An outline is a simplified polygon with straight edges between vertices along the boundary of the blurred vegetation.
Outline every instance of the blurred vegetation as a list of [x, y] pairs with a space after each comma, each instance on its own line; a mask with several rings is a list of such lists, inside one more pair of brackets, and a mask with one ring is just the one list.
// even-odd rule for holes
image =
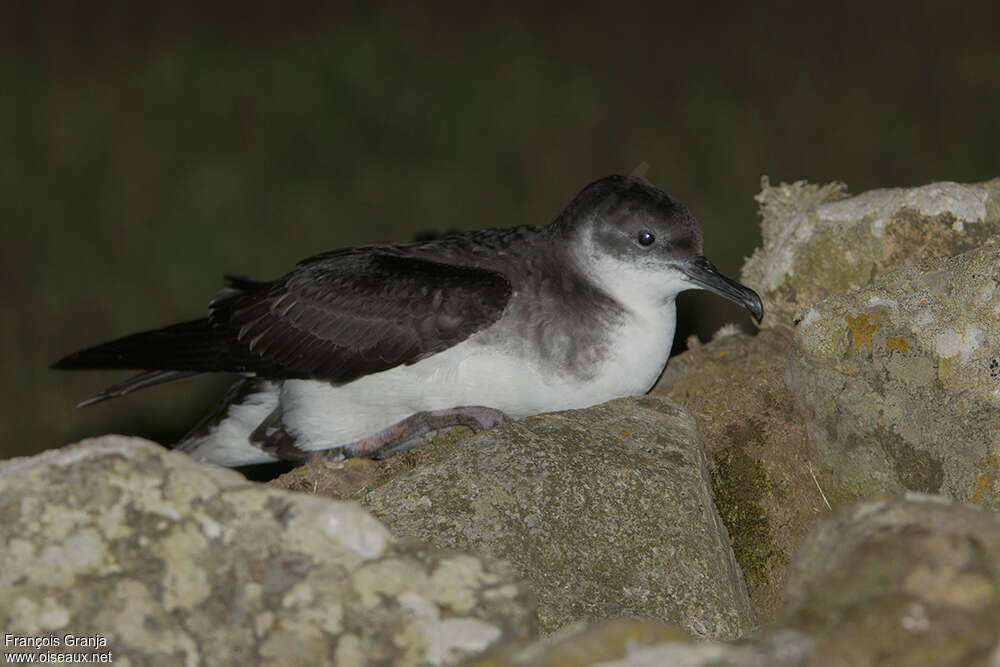
[[[248, 3], [177, 2], [155, 7], [143, 3], [50, 1], [8, 3], [0, 12], [0, 212], [0, 259], [3, 263], [2, 401], [3, 456], [29, 453], [102, 432], [128, 432], [167, 441], [180, 435], [214, 399], [226, 380], [189, 380], [76, 412], [71, 406], [124, 374], [52, 372], [46, 366], [67, 352], [119, 335], [200, 316], [226, 271], [264, 279], [280, 275], [302, 257], [330, 248], [382, 240], [405, 240], [422, 230], [548, 223], [583, 184], [649, 162], [648, 178], [690, 205], [705, 226], [707, 254], [730, 276], [758, 241], [754, 196], [763, 173], [777, 180], [847, 181], [851, 191], [943, 180], [976, 181], [1000, 175], [999, 13], [996, 2], [841, 4], [810, 13], [800, 2], [630, 9], [597, 2], [556, 10], [530, 4], [471, 9], [468, 4], [418, 9]], [[741, 310], [704, 293], [683, 295], [682, 323], [706, 337], [725, 320], [747, 321]]]

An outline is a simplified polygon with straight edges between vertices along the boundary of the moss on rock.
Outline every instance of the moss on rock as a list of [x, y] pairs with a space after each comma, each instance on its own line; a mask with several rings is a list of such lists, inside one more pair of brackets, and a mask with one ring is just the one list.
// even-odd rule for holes
[[763, 499], [774, 491], [762, 462], [748, 453], [748, 446], [760, 440], [747, 440], [740, 444], [735, 444], [720, 451], [714, 456], [710, 472], [716, 505], [730, 535], [737, 561], [741, 567], [748, 587], [753, 591], [767, 582], [772, 562], [781, 555], [776, 547], [769, 519], [762, 503]]

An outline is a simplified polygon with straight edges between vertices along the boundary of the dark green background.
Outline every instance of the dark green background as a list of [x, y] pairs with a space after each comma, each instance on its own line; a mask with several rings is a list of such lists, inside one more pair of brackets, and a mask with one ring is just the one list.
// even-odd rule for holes
[[[71, 406], [124, 374], [49, 372], [48, 364], [69, 351], [118, 335], [202, 315], [224, 272], [274, 278], [306, 255], [339, 246], [410, 238], [417, 230], [547, 223], [589, 180], [649, 163], [647, 178], [689, 204], [705, 225], [707, 255], [731, 276], [758, 241], [755, 195], [761, 174], [780, 180], [846, 181], [852, 192], [940, 180], [977, 181], [1000, 175], [1000, 51], [998, 2], [776, 3], [634, 7], [574, 3], [561, 11], [534, 4], [376, 9], [343, 5], [177, 2], [162, 5], [99, 1], [8, 3], [0, 11], [0, 189], [3, 277], [1, 456], [32, 452], [92, 434], [127, 431], [167, 441], [183, 432], [212, 401], [225, 380], [187, 381], [78, 411]], [[745, 314], [712, 295], [695, 293], [682, 297], [682, 321], [705, 337], [726, 320], [748, 321]]]

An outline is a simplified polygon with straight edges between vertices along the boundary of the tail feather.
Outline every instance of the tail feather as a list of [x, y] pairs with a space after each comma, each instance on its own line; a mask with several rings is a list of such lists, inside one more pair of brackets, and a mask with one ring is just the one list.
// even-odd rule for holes
[[203, 318], [158, 329], [134, 334], [73, 353], [54, 363], [50, 368], [67, 370], [122, 369], [144, 370], [139, 374], [105, 389], [96, 395], [80, 403], [77, 407], [83, 407], [152, 386], [207, 372], [233, 370], [226, 367], [228, 344], [225, 333]]
[[119, 397], [138, 390], [164, 383], [201, 374], [196, 371], [146, 371], [121, 382], [106, 388], [96, 395], [77, 404], [76, 408], [82, 408], [110, 399]]
[[129, 369], [143, 372], [108, 388], [77, 405], [83, 407], [149, 387], [203, 373], [224, 372], [263, 377], [307, 377], [304, 373], [264, 359], [237, 340], [236, 332], [227, 328], [226, 323], [235, 303], [234, 297], [267, 289], [271, 283], [260, 283], [241, 278], [227, 276], [226, 286], [211, 303], [209, 317], [179, 323], [158, 329], [137, 333], [72, 353], [52, 364], [51, 368], [65, 370]]
[[212, 325], [206, 317], [169, 326], [159, 329], [134, 334], [73, 353], [54, 363], [50, 368], [67, 370], [128, 369], [158, 371], [208, 372], [227, 369], [220, 368], [220, 360], [225, 356], [228, 346], [225, 333]]

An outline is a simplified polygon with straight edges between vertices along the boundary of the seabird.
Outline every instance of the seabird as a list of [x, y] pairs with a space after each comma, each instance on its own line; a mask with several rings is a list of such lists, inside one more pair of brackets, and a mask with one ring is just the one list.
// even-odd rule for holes
[[427, 434], [456, 424], [485, 430], [505, 419], [588, 406], [649, 391], [666, 365], [676, 328], [676, 294], [689, 289], [708, 290], [742, 305], [759, 321], [764, 310], [756, 292], [720, 274], [703, 255], [703, 234], [689, 208], [641, 179], [615, 175], [588, 184], [551, 224], [455, 233], [431, 241], [380, 244], [329, 251], [304, 260], [282, 278], [264, 283], [230, 276], [210, 304], [207, 317], [132, 335], [71, 354], [52, 365], [59, 369], [132, 369], [144, 371], [80, 404], [87, 405], [161, 383], [203, 373], [224, 372], [242, 375], [215, 410], [193, 428], [176, 447], [199, 460], [225, 466], [356, 457], [383, 457], [419, 444]]

